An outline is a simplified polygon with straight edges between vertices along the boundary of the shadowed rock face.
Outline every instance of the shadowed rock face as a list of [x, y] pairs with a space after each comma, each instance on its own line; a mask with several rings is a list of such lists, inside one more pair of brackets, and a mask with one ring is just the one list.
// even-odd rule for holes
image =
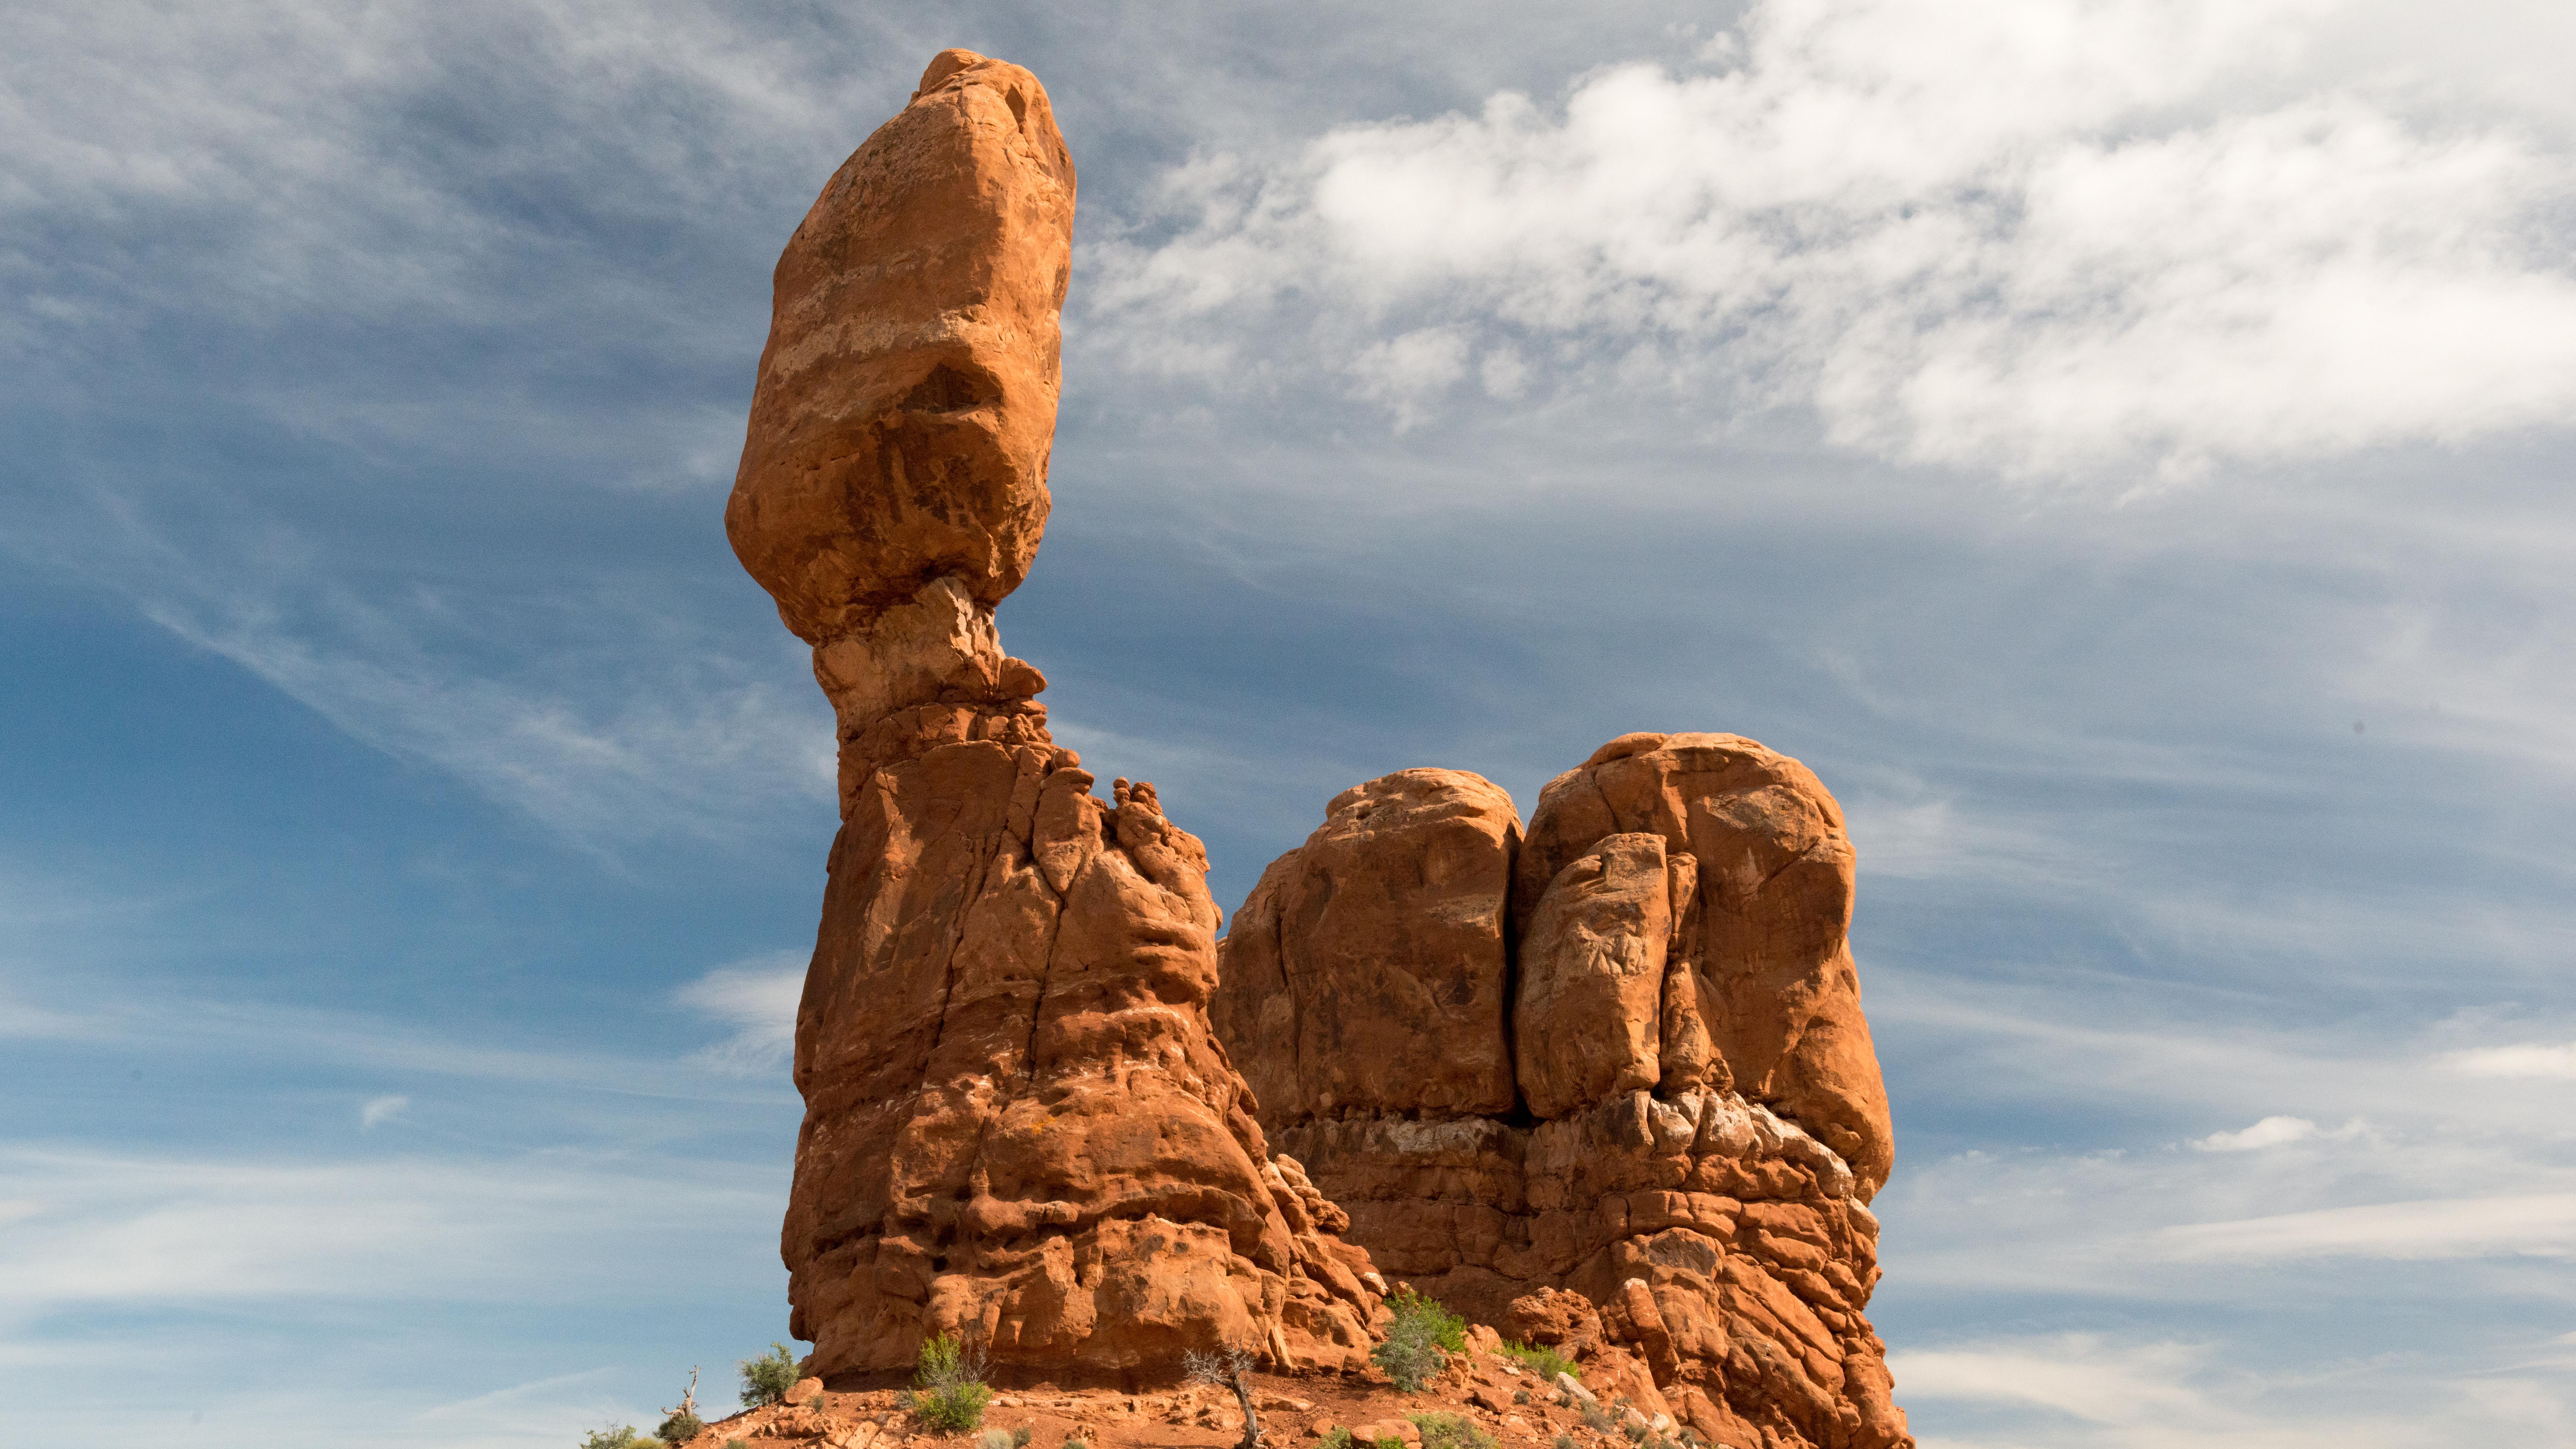
[[1207, 1019], [1218, 921], [1200, 842], [1165, 819], [1151, 785], [1118, 781], [1104, 802], [1075, 755], [1049, 740], [1036, 669], [1001, 652], [991, 610], [1024, 576], [1042, 534], [1075, 178], [1043, 90], [1025, 69], [951, 50], [933, 60], [915, 97], [835, 174], [779, 262], [775, 315], [727, 524], [738, 554], [804, 640], [838, 717], [842, 819], [796, 1031], [795, 1081], [807, 1104], [783, 1238], [795, 1336], [815, 1343], [811, 1371], [830, 1378], [909, 1368], [925, 1335], [962, 1332], [1004, 1369], [1068, 1380], [1166, 1377], [1188, 1348], [1247, 1347], [1280, 1364], [1343, 1368], [1363, 1360], [1383, 1284], [1336, 1232], [1346, 1221], [1288, 1158], [1273, 1158]]
[[1872, 1197], [1893, 1160], [1887, 1110], [1847, 942], [1855, 864], [1837, 805], [1798, 762], [1732, 735], [1625, 735], [1546, 787], [1524, 841], [1510, 798], [1478, 776], [1412, 769], [1336, 796], [1321, 830], [1266, 871], [1220, 947], [1217, 1030], [1260, 1096], [1260, 1121], [1351, 1217], [1350, 1235], [1386, 1270], [1511, 1335], [1587, 1348], [1591, 1381], [1678, 1417], [1718, 1444], [1874, 1449], [1911, 1444], [1864, 1310], [1877, 1275]]

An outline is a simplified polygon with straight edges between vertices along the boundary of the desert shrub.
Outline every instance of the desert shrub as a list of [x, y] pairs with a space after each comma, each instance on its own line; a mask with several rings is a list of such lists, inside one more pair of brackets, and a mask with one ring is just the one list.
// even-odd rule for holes
[[1554, 1438], [1553, 1449], [1580, 1449], [1578, 1442], [1571, 1435], [1560, 1433]]
[[781, 1402], [801, 1376], [797, 1361], [784, 1344], [773, 1342], [768, 1353], [757, 1358], [738, 1361], [738, 1369], [744, 1386], [740, 1398], [744, 1407], [755, 1408]]
[[1434, 1300], [1422, 1297], [1407, 1287], [1387, 1300], [1394, 1316], [1385, 1341], [1372, 1351], [1371, 1359], [1402, 1392], [1418, 1392], [1445, 1366], [1448, 1353], [1464, 1351], [1466, 1322]]
[[1079, 1438], [1069, 1438], [1064, 1441], [1062, 1449], [1091, 1449], [1086, 1440]]
[[691, 1410], [684, 1408], [670, 1415], [659, 1428], [656, 1435], [664, 1444], [680, 1445], [688, 1442], [705, 1430], [704, 1422]]
[[1578, 1399], [1577, 1403], [1581, 1421], [1586, 1428], [1595, 1432], [1607, 1432], [1618, 1422], [1613, 1414], [1598, 1403]]
[[1467, 1321], [1449, 1310], [1440, 1302], [1420, 1295], [1409, 1287], [1404, 1287], [1386, 1301], [1397, 1321], [1418, 1320], [1441, 1348], [1450, 1352], [1464, 1352]]
[[1504, 1343], [1502, 1352], [1546, 1381], [1552, 1383], [1560, 1372], [1580, 1378], [1580, 1370], [1573, 1360], [1565, 1356], [1555, 1347], [1522, 1343]]
[[922, 1424], [944, 1433], [967, 1433], [979, 1428], [992, 1392], [983, 1381], [985, 1366], [980, 1355], [970, 1352], [959, 1337], [944, 1335], [924, 1341], [919, 1352], [916, 1376], [916, 1392], [908, 1406]]
[[1633, 1422], [1624, 1422], [1620, 1427], [1622, 1433], [1633, 1443], [1642, 1445], [1649, 1431], [1647, 1426]]
[[1526, 1405], [1532, 1401], [1531, 1396], [1527, 1390], [1518, 1390], [1513, 1393], [1513, 1402], [1517, 1405]]
[[1335, 1427], [1319, 1441], [1319, 1449], [1354, 1449], [1355, 1441], [1351, 1430], [1347, 1427]]
[[645, 1442], [643, 1435], [632, 1426], [613, 1422], [585, 1435], [579, 1449], [636, 1449]]
[[977, 1449], [1015, 1449], [1012, 1433], [1001, 1429], [989, 1429], [982, 1432], [977, 1439]]
[[1451, 1413], [1424, 1413], [1408, 1416], [1421, 1432], [1421, 1449], [1495, 1449], [1497, 1441], [1463, 1416]]

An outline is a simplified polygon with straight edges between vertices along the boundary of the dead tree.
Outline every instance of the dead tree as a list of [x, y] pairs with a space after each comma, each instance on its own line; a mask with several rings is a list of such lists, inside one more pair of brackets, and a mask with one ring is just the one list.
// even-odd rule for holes
[[1250, 1372], [1255, 1362], [1253, 1355], [1246, 1350], [1221, 1348], [1213, 1352], [1187, 1351], [1184, 1357], [1189, 1381], [1232, 1389], [1245, 1419], [1244, 1434], [1238, 1449], [1259, 1449], [1262, 1439], [1249, 1380]]
[[666, 1415], [673, 1418], [684, 1417], [697, 1418], [694, 1406], [694, 1391], [699, 1375], [699, 1367], [693, 1366], [691, 1372], [691, 1378], [681, 1404], [675, 1409], [665, 1409]]

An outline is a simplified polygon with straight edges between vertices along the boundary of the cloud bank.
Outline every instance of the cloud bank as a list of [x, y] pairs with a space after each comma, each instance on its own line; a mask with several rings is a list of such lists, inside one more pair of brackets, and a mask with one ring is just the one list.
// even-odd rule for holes
[[[2298, 70], [2312, 40], [2345, 19], [2329, 4], [2026, 0], [1962, 10], [1921, 0], [1766, 0], [1684, 69], [1624, 63], [1582, 76], [1555, 107], [1502, 91], [1476, 111], [1339, 128], [1286, 159], [1204, 156], [1166, 178], [1171, 234], [1117, 238], [1088, 249], [1090, 341], [1136, 364], [1256, 387], [1305, 369], [1386, 410], [1401, 431], [1446, 406], [1587, 388], [1666, 394], [1728, 418], [1767, 408], [1811, 408], [1834, 444], [1887, 459], [2045, 480], [2106, 479], [2140, 487], [2203, 476], [2218, 461], [2289, 463], [2395, 444], [2460, 442], [2562, 421], [2576, 398], [2576, 275], [2547, 223], [2576, 193], [2569, 159], [2506, 127], [2423, 123], [2373, 96], [2360, 77], [2310, 89]], [[1255, 356], [1232, 343], [1257, 329], [1304, 330], [1304, 350]]]

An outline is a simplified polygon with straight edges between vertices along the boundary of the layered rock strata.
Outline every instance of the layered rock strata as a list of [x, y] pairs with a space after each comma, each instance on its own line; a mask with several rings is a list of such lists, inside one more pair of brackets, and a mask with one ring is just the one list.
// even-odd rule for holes
[[1218, 922], [1200, 842], [1165, 818], [1152, 785], [1116, 780], [1111, 801], [1047, 731], [1038, 671], [1001, 652], [991, 610], [1024, 576], [1042, 535], [1076, 178], [1041, 86], [1026, 70], [962, 50], [935, 57], [910, 103], [841, 166], [787, 246], [727, 527], [738, 555], [804, 641], [838, 718], [842, 818], [796, 1030], [794, 1079], [807, 1104], [782, 1240], [795, 1336], [814, 1342], [810, 1371], [837, 1380], [909, 1366], [926, 1335], [961, 1332], [1006, 1373], [1112, 1381], [1177, 1373], [1185, 1348], [1244, 1347], [1280, 1366], [1344, 1368], [1363, 1361], [1383, 1284], [1336, 1232], [1346, 1221], [1289, 1158], [1274, 1158], [1207, 1020]]
[[1871, 1449], [1910, 1444], [1865, 1307], [1877, 1276], [1872, 1197], [1893, 1160], [1887, 1109], [1847, 941], [1855, 862], [1836, 802], [1799, 763], [1735, 735], [1625, 735], [1546, 787], [1525, 837], [1508, 795], [1470, 773], [1411, 769], [1342, 793], [1313, 837], [1267, 869], [1222, 944], [1215, 1024], [1260, 1101], [1260, 1122], [1351, 1215], [1350, 1234], [1383, 1268], [1507, 1334], [1586, 1349], [1603, 1384], [1726, 1445]]

